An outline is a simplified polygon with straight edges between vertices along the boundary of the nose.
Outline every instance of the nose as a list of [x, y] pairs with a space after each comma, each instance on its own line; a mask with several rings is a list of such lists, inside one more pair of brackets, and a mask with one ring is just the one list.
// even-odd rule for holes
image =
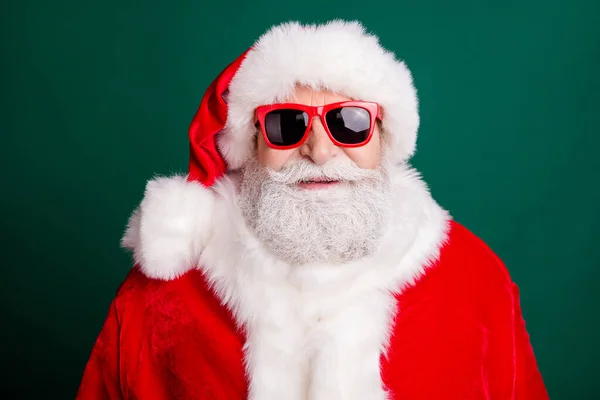
[[311, 131], [309, 132], [309, 136], [304, 144], [300, 147], [300, 152], [302, 156], [309, 158], [317, 165], [324, 165], [332, 158], [336, 156], [340, 150], [330, 139], [321, 121], [320, 117], [316, 116], [312, 122]]

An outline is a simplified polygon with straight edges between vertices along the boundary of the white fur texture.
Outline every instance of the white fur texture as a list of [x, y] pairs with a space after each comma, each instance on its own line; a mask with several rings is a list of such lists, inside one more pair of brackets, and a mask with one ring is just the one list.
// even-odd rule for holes
[[143, 200], [130, 218], [126, 232], [122, 240], [122, 246], [133, 250], [135, 261], [148, 277], [166, 280], [174, 279], [197, 265], [200, 253], [205, 244], [214, 204], [214, 194], [197, 182], [188, 182], [186, 177], [178, 176], [170, 178], [158, 178], [148, 182]]
[[150, 184], [146, 198], [132, 219], [124, 244], [133, 249], [145, 273], [154, 278], [170, 279], [192, 268], [202, 268], [220, 301], [231, 309], [238, 323], [246, 328], [245, 364], [250, 380], [249, 400], [385, 400], [388, 396], [380, 376], [380, 356], [386, 352], [393, 317], [397, 306], [393, 293], [414, 282], [437, 257], [445, 239], [449, 216], [432, 198], [416, 172], [405, 167], [395, 167], [392, 176], [394, 210], [390, 225], [374, 255], [366, 259], [337, 266], [316, 264], [293, 267], [274, 258], [249, 230], [236, 203], [237, 176], [231, 173], [209, 189], [185, 181], [181, 178], [162, 179]]
[[377, 37], [367, 33], [361, 23], [336, 20], [323, 25], [302, 25], [296, 22], [283, 24], [273, 27], [261, 37], [248, 53], [230, 84], [227, 98], [228, 114], [225, 127], [218, 139], [219, 147], [231, 170], [239, 169], [249, 157], [252, 149], [252, 140], [255, 134], [254, 111], [257, 106], [285, 101], [298, 84], [335, 91], [353, 99], [378, 102], [383, 108], [383, 129], [386, 141], [392, 152], [393, 161], [400, 162], [406, 160], [414, 153], [419, 123], [417, 95], [411, 74], [405, 64], [380, 45]]

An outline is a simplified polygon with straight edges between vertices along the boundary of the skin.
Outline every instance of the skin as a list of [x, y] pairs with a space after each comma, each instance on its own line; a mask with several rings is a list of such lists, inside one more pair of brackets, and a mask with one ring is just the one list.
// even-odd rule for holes
[[[374, 128], [372, 139], [364, 146], [352, 148], [337, 147], [330, 139], [322, 124], [320, 117], [316, 116], [313, 121], [309, 136], [304, 144], [298, 148], [286, 150], [272, 149], [266, 143], [262, 135], [257, 135], [257, 150], [258, 162], [264, 166], [279, 170], [288, 162], [298, 158], [305, 158], [320, 166], [325, 164], [334, 157], [345, 157], [349, 158], [360, 167], [366, 169], [376, 169], [381, 163], [381, 139], [378, 124]], [[308, 87], [298, 86], [288, 102], [314, 106], [319, 106], [336, 102], [353, 100], [347, 97], [326, 90], [315, 91]], [[316, 188], [320, 184], [313, 183], [304, 185], [308, 188]]]

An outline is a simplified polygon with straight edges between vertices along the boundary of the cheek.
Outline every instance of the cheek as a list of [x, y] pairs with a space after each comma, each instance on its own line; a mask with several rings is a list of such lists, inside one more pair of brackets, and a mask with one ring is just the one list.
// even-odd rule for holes
[[280, 170], [290, 159], [297, 157], [299, 153], [299, 149], [283, 150], [278, 150], [270, 148], [264, 141], [264, 139], [259, 135], [257, 146], [257, 159], [259, 164], [263, 166], [268, 167], [276, 171]]
[[345, 148], [344, 151], [349, 158], [361, 168], [368, 169], [375, 169], [379, 167], [381, 162], [381, 140], [378, 129], [374, 131], [373, 136], [368, 144], [364, 146], [355, 148]]

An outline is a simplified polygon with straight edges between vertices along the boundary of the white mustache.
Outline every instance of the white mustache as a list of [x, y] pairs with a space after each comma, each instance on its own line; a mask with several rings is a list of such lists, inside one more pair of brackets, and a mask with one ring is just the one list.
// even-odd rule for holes
[[334, 158], [321, 167], [305, 159], [300, 159], [289, 162], [283, 168], [278, 171], [267, 169], [269, 175], [271, 180], [279, 183], [292, 185], [301, 182], [316, 180], [335, 181], [352, 182], [373, 179], [380, 179], [380, 173], [375, 169], [365, 169], [359, 167], [349, 159], [343, 158], [338, 159]]

